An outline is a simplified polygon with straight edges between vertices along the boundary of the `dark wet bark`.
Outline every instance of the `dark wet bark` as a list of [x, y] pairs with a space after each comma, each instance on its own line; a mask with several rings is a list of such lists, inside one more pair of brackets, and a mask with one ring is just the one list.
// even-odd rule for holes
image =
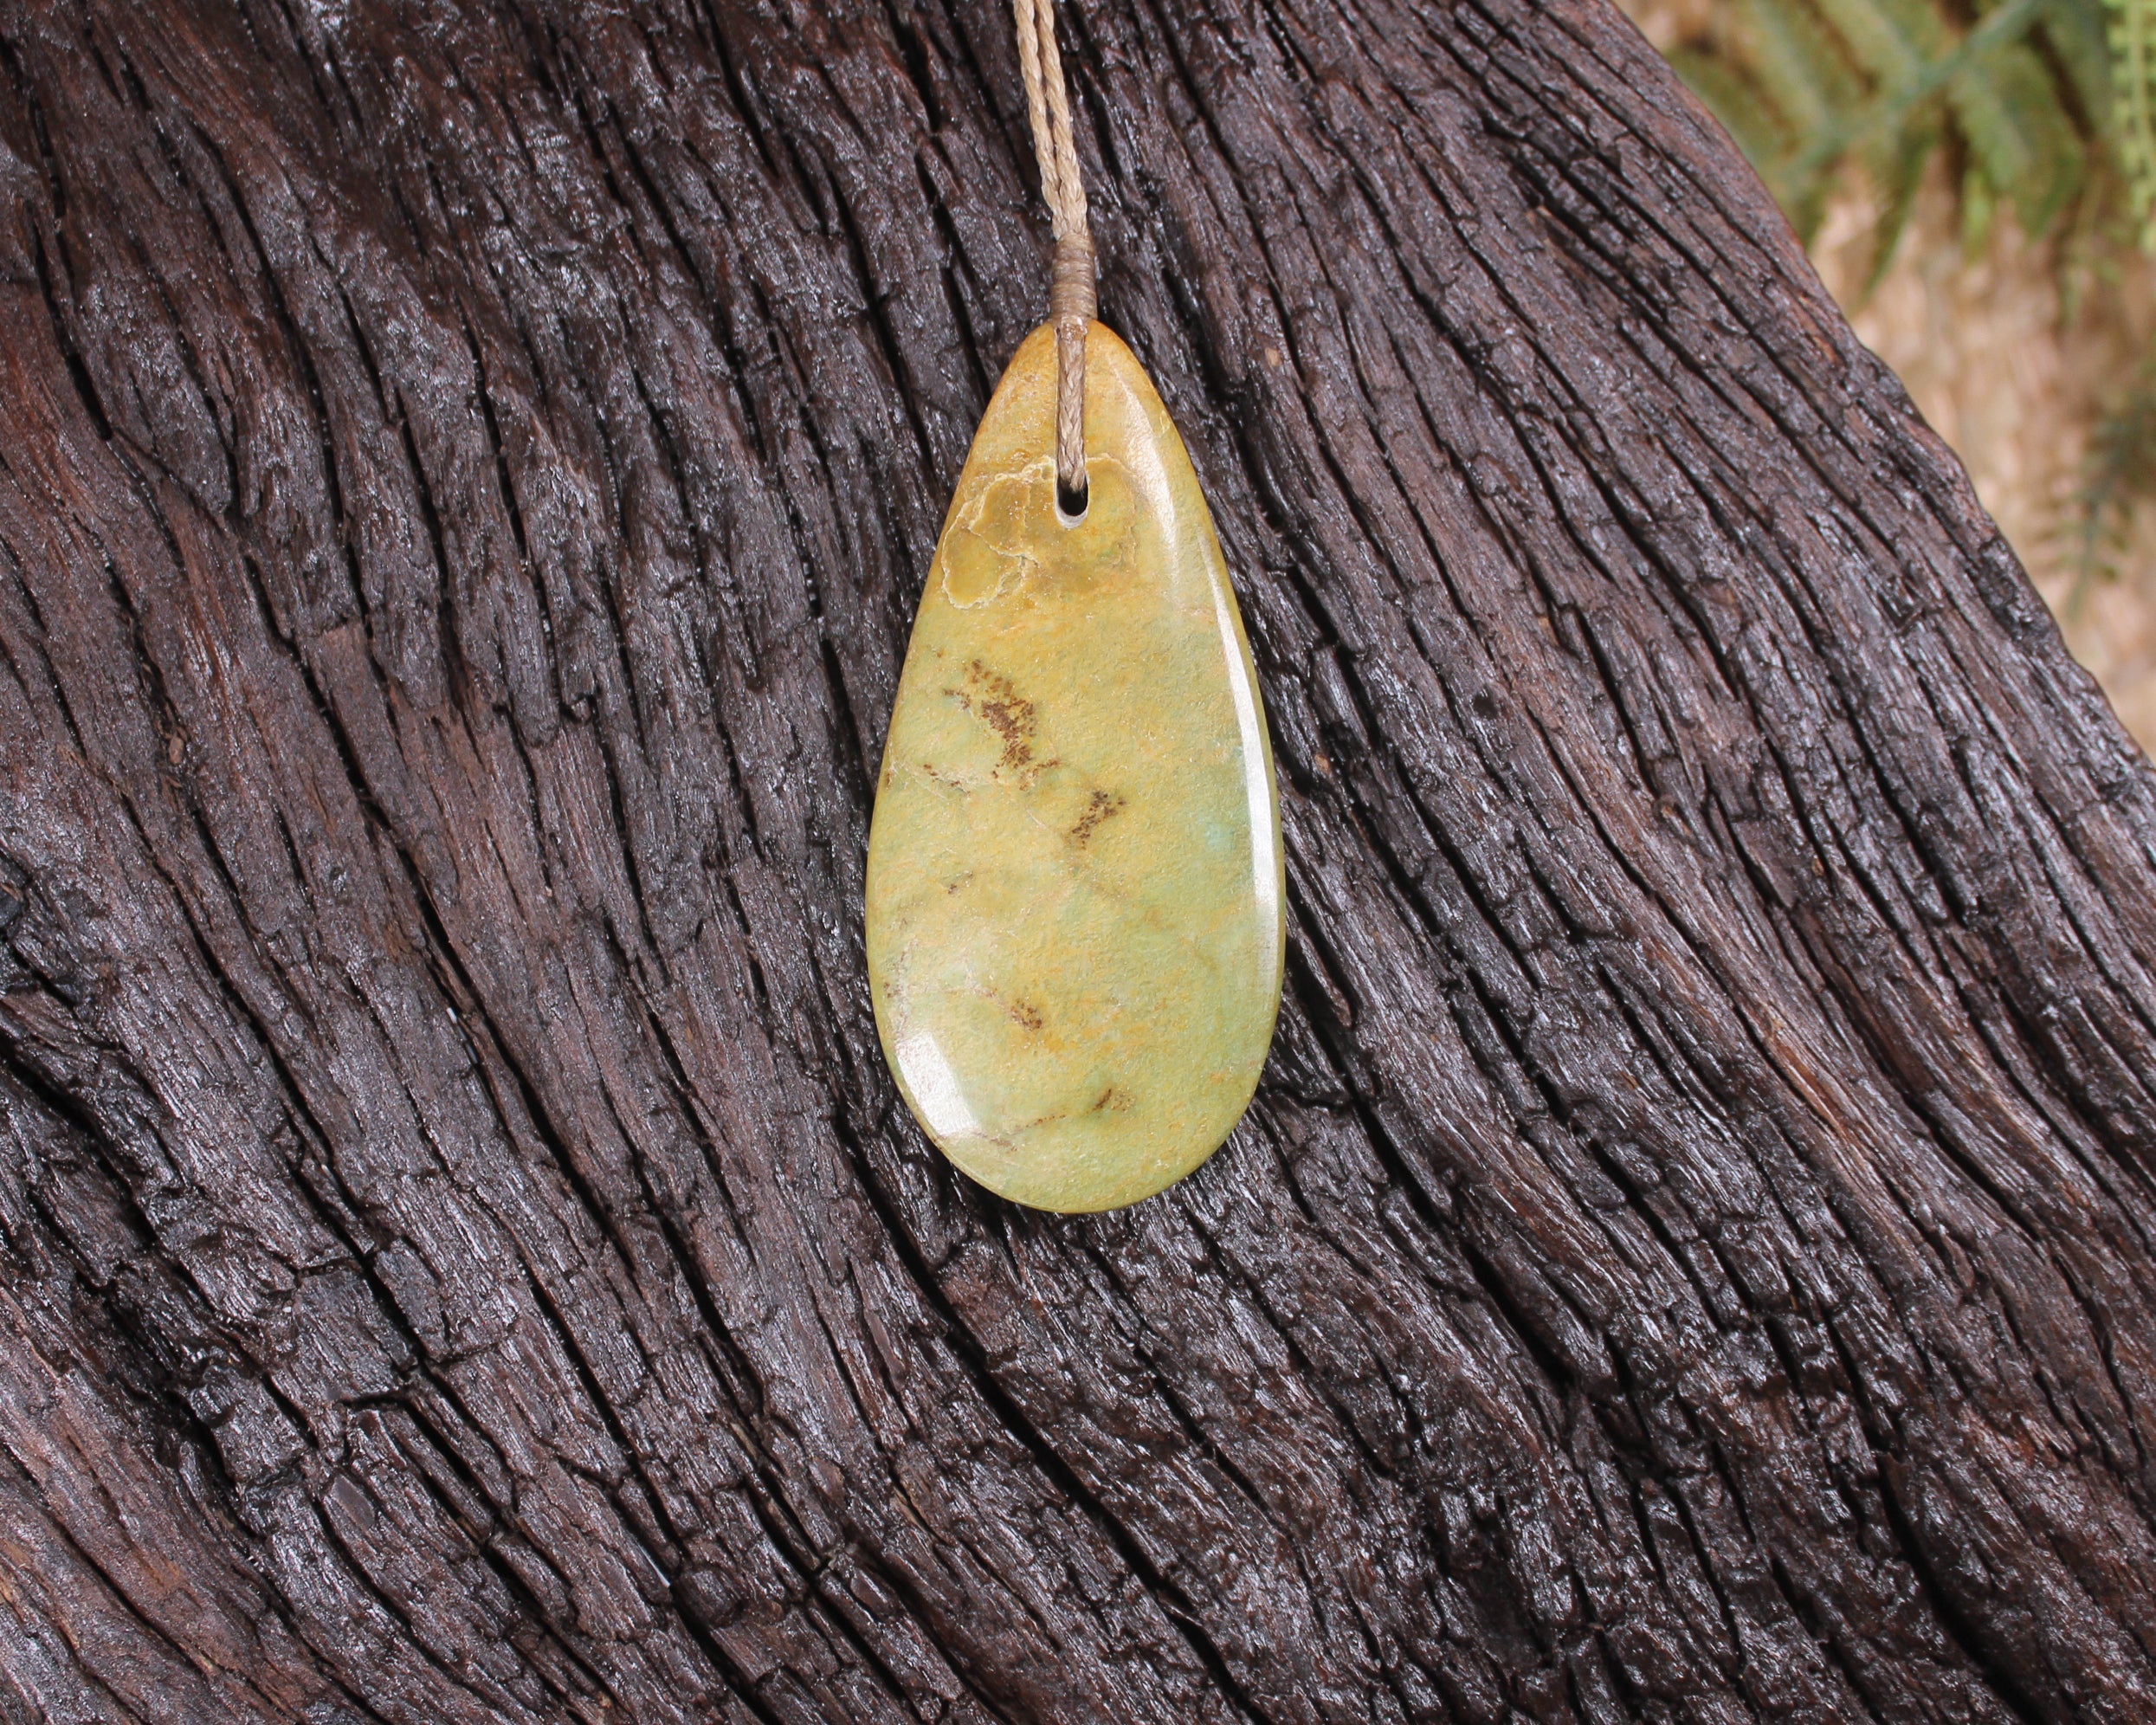
[[1197, 1178], [1130, 1213], [1058, 1220], [995, 1203], [953, 1176], [906, 1118], [875, 1050], [857, 916], [871, 770], [938, 518], [996, 371], [1045, 305], [1047, 253], [1000, 4], [385, 5], [372, 0], [0, 0], [0, 1718], [224, 1721], [2122, 1720], [2156, 1713], [2156, 779], [2077, 669], [1954, 463], [1836, 316], [1759, 187], [1629, 26], [1597, 1], [1080, 0], [1068, 22], [1109, 320], [1133, 342], [1185, 430], [1243, 593], [1279, 742], [1291, 884], [1290, 984], [1274, 1062], [1249, 1121]]

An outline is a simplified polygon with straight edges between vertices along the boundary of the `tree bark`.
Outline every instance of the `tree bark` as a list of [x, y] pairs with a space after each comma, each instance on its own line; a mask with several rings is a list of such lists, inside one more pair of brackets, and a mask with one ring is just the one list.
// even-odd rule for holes
[[1243, 599], [1276, 737], [1289, 862], [1289, 986], [1270, 1069], [1247, 1122], [1193, 1179], [1127, 1213], [1060, 1219], [996, 1202], [945, 1166], [900, 1107], [872, 1032], [858, 914], [873, 769], [939, 514], [998, 369], [1046, 307], [1047, 260], [1009, 20], [997, 0], [0, 0], [0, 1715], [10, 1721], [720, 1721], [2131, 1720], [2156, 1713], [2156, 779], [2077, 669], [1956, 464], [1839, 318], [1753, 176], [1633, 30], [1602, 0], [1075, 0], [1063, 16], [1110, 320], [1147, 363], [1190, 443]]

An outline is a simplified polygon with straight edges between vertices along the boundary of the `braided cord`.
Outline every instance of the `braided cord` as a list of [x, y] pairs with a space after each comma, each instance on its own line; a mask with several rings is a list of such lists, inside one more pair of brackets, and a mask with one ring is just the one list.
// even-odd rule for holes
[[1012, 0], [1032, 135], [1056, 248], [1050, 296], [1050, 317], [1055, 326], [1057, 355], [1056, 467], [1060, 497], [1068, 503], [1079, 502], [1088, 492], [1083, 431], [1086, 336], [1095, 311], [1094, 267], [1086, 196], [1074, 140], [1068, 90], [1055, 35], [1053, 0]]

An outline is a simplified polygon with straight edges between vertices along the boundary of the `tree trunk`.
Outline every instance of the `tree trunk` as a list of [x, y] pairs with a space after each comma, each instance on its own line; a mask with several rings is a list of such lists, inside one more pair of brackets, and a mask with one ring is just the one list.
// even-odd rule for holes
[[1128, 1212], [1062, 1219], [998, 1203], [952, 1173], [907, 1116], [877, 1053], [862, 966], [861, 875], [875, 763], [939, 517], [997, 371], [1046, 307], [1047, 258], [1009, 18], [997, 0], [397, 3], [391, 0], [0, 0], [0, 1716], [13, 1720], [1264, 1722], [2131, 1719], [2156, 1710], [2156, 779], [2077, 669], [1957, 466], [1836, 313], [1758, 183], [1634, 30], [1601, 0], [1077, 0], [1063, 16], [1111, 322], [1147, 363], [1190, 443], [1245, 605], [1277, 742], [1289, 861], [1289, 989], [1268, 1073], [1245, 1125], [1193, 1179]]

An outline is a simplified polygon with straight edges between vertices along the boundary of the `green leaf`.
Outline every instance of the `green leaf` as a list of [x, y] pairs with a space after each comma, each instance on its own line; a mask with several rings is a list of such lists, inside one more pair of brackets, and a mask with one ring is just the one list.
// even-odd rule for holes
[[1874, 270], [1883, 268], [1925, 175], [1942, 154], [1953, 165], [1966, 235], [1986, 231], [1994, 209], [2008, 206], [2033, 238], [2056, 229], [2088, 186], [2091, 161], [2107, 159], [2121, 166], [2153, 239], [2156, 237], [2156, 0], [1981, 0], [1975, 18], [1948, 0], [1731, 0], [1701, 37], [1673, 56], [1682, 73], [1745, 149], [1804, 237], [1811, 237], [1835, 188], [1853, 168], [1868, 175], [1882, 203], [1874, 242]]

